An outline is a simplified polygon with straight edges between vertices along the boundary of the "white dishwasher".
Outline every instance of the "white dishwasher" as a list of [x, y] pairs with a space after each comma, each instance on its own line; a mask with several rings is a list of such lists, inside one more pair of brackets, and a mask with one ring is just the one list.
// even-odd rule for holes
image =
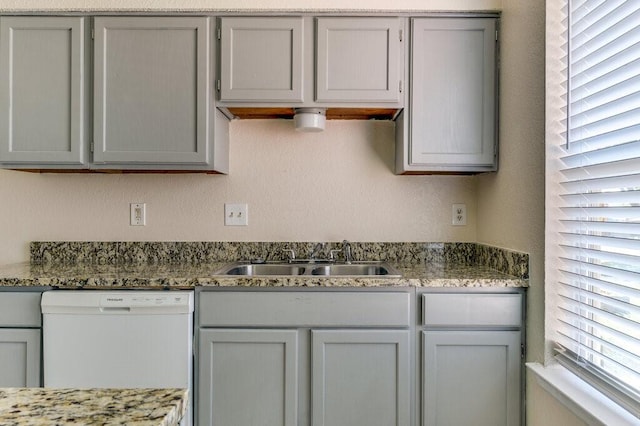
[[[194, 300], [193, 291], [133, 291], [55, 290], [43, 293], [41, 302], [43, 317], [43, 366], [45, 387], [84, 388], [188, 388], [192, 402], [193, 338], [193, 322]], [[191, 425], [193, 409], [189, 409], [181, 425]]]

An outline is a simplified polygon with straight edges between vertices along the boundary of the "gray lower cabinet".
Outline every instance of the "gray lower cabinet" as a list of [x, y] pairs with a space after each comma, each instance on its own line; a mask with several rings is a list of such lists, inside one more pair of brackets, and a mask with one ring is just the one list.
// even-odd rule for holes
[[317, 426], [409, 426], [412, 408], [410, 343], [410, 294], [399, 292], [318, 292], [298, 291], [278, 292], [204, 291], [199, 293], [197, 374], [198, 380], [197, 410], [199, 425], [230, 426], [240, 425]]
[[41, 387], [41, 323], [40, 304], [41, 292], [10, 292], [0, 291], [0, 387]]
[[410, 75], [410, 90], [408, 106], [399, 117], [396, 124], [396, 173], [444, 172], [477, 172], [497, 170], [496, 103], [496, 72], [497, 20], [493, 18], [412, 18], [411, 22]]
[[245, 329], [203, 329], [199, 335], [200, 349], [199, 353], [200, 379], [198, 388], [200, 405], [198, 425], [236, 425], [293, 426], [297, 425], [298, 386], [298, 332], [293, 330]]
[[486, 426], [512, 426], [520, 424], [520, 387], [521, 359], [520, 355], [521, 333], [517, 331], [424, 331], [422, 344], [423, 382], [423, 426], [465, 425]]
[[421, 363], [422, 373], [422, 426], [474, 425], [481, 426], [515, 426], [521, 424], [521, 406], [523, 302], [523, 294], [519, 292], [501, 293], [481, 292], [477, 293], [465, 292], [449, 293], [427, 292], [422, 295]]
[[333, 425], [359, 425], [366, 426], [410, 425], [409, 330], [312, 330], [312, 426]]
[[0, 21], [0, 163], [1, 167], [24, 168], [77, 168], [86, 167], [88, 159], [88, 137], [87, 102], [88, 88], [87, 67], [89, 42], [87, 26], [88, 19], [83, 17], [35, 17], [1, 16]]
[[8, 329], [0, 328], [0, 388], [5, 387], [40, 387], [40, 349], [41, 333], [39, 329]]

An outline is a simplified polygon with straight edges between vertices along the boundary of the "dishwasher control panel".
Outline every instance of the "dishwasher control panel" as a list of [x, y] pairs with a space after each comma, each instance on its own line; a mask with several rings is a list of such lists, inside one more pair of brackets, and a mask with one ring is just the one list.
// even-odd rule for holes
[[176, 313], [192, 313], [194, 309], [194, 292], [181, 290], [169, 291], [120, 291], [110, 290], [104, 291], [82, 290], [56, 290], [43, 293], [41, 304], [43, 314], [48, 313], [70, 314], [81, 313], [98, 315], [103, 314], [135, 313], [157, 315]]
[[105, 307], [135, 307], [158, 306], [181, 306], [189, 303], [189, 294], [173, 293], [160, 293], [155, 292], [147, 294], [142, 294], [138, 292], [135, 294], [120, 293], [114, 294], [105, 294], [100, 300], [100, 306]]

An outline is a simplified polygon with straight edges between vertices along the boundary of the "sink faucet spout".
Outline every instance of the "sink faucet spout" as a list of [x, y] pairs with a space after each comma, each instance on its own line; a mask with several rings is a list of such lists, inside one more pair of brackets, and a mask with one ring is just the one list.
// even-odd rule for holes
[[309, 255], [309, 259], [314, 260], [316, 259], [321, 250], [323, 250], [325, 246], [325, 243], [317, 243], [316, 245], [310, 253]]
[[350, 243], [346, 240], [343, 240], [343, 248], [344, 260], [346, 264], [351, 264], [352, 260], [353, 260], [352, 256], [351, 247]]
[[288, 253], [289, 257], [288, 261], [291, 263], [295, 261], [296, 259], [295, 251], [292, 249], [285, 248], [284, 250], [283, 248], [283, 252]]

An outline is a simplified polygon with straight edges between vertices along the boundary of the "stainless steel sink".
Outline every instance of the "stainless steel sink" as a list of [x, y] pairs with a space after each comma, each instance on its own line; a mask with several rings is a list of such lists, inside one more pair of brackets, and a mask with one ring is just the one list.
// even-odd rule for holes
[[387, 264], [375, 262], [377, 263], [362, 263], [340, 264], [323, 265], [312, 269], [312, 275], [339, 276], [371, 276], [394, 277], [400, 277], [400, 273]]
[[219, 275], [246, 276], [297, 276], [306, 275], [320, 277], [320, 276], [333, 277], [372, 277], [395, 278], [401, 277], [401, 273], [385, 262], [356, 262], [348, 264], [338, 263], [325, 264], [311, 263], [277, 263], [253, 264], [246, 262], [241, 262], [228, 265], [216, 273]]
[[220, 271], [220, 275], [260, 276], [292, 276], [303, 275], [307, 269], [303, 266], [292, 264], [233, 264]]

